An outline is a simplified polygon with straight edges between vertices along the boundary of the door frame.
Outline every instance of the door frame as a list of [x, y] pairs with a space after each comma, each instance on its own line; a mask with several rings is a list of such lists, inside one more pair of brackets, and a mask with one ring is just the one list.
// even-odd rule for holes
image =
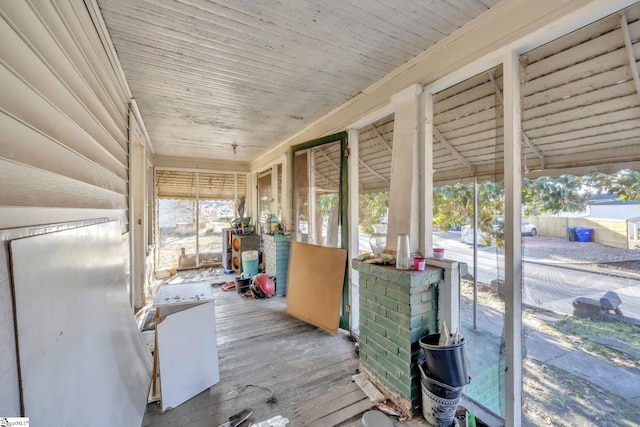
[[[296, 183], [295, 176], [295, 165], [296, 153], [326, 144], [340, 141], [340, 185], [339, 196], [341, 235], [341, 248], [347, 251], [347, 257], [350, 257], [349, 236], [350, 236], [348, 210], [349, 197], [348, 180], [348, 133], [344, 131], [342, 132], [330, 135], [293, 146], [290, 151], [290, 162], [291, 166], [289, 172], [291, 187], [291, 214], [292, 223], [297, 220], [295, 217], [296, 206], [297, 200], [295, 196]], [[346, 263], [344, 267], [345, 271], [342, 294], [341, 313], [339, 323], [339, 327], [346, 330], [350, 329], [349, 318], [349, 275], [347, 269], [350, 263]]]

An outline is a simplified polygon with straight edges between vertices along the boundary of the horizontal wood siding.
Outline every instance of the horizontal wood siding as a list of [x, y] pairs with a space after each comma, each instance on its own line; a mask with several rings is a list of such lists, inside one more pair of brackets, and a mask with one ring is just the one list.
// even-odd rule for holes
[[[122, 232], [127, 232], [128, 190], [128, 101], [125, 88], [120, 85], [83, 1], [22, 1], [2, 1], [0, 7], [0, 148], [0, 229], [72, 220], [93, 218], [97, 215], [122, 220]], [[0, 253], [0, 339], [0, 416], [21, 416], [11, 297], [8, 254], [4, 245]], [[2, 234], [4, 241], [11, 234]]]
[[5, 206], [27, 206], [116, 209], [127, 209], [128, 175], [128, 133], [127, 126], [128, 102], [99, 39], [84, 3], [78, 2], [4, 2], [0, 11], [0, 36], [4, 42], [0, 46], [0, 121], [3, 131], [0, 135], [0, 161], [2, 165], [3, 185], [0, 191], [0, 203]]

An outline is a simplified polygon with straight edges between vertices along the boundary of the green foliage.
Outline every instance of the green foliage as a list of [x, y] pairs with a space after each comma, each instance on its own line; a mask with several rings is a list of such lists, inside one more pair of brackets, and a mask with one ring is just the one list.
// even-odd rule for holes
[[535, 216], [543, 214], [556, 214], [562, 212], [580, 212], [585, 210], [588, 201], [592, 195], [587, 189], [582, 179], [573, 175], [563, 175], [558, 178], [542, 177], [535, 180], [523, 179], [522, 184], [522, 202], [524, 215], [529, 216]]
[[339, 200], [338, 193], [330, 193], [328, 194], [324, 194], [318, 197], [316, 208], [317, 212], [323, 217], [328, 216], [331, 211], [338, 206]]
[[[433, 215], [435, 227], [441, 230], [446, 230], [450, 228], [472, 223], [473, 214], [473, 185], [460, 183], [449, 186], [436, 187], [433, 191], [434, 205]], [[494, 233], [493, 225], [503, 212], [503, 198], [504, 191], [501, 183], [496, 183], [489, 181], [484, 181], [478, 185], [478, 219], [479, 229], [487, 236], [491, 237]]]
[[447, 230], [451, 227], [457, 227], [466, 224], [469, 218], [473, 216], [473, 187], [468, 184], [462, 184], [458, 183], [451, 186], [434, 187], [433, 192], [433, 202], [434, 208], [433, 215], [434, 226], [438, 229], [443, 230]]
[[623, 170], [614, 175], [615, 179], [610, 181], [608, 193], [616, 196], [622, 200], [627, 201], [640, 200], [640, 172], [631, 170]]
[[[640, 172], [629, 170], [623, 170], [615, 174], [609, 175], [595, 172], [581, 177], [570, 175], [564, 175], [557, 178], [541, 177], [535, 180], [524, 178], [521, 185], [522, 209], [523, 216], [535, 216], [547, 214], [557, 214], [563, 212], [581, 212], [586, 210], [588, 200], [595, 194], [608, 193], [616, 196], [623, 200], [640, 200]], [[435, 229], [446, 230], [450, 228], [472, 223], [473, 215], [473, 184], [457, 184], [433, 187], [433, 220]], [[496, 246], [502, 246], [504, 237], [503, 221], [504, 211], [504, 187], [503, 182], [484, 181], [478, 185], [478, 227]], [[387, 215], [389, 191], [365, 194], [360, 196], [359, 218], [362, 233], [373, 234], [373, 225], [378, 224]]]
[[362, 194], [359, 197], [359, 215], [360, 233], [372, 235], [374, 231], [373, 225], [380, 223], [387, 215], [388, 213], [389, 191], [383, 191], [381, 192]]

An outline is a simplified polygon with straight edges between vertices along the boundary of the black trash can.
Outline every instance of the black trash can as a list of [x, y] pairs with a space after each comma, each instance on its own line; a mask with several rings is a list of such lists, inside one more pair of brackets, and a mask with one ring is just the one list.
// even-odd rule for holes
[[567, 235], [569, 239], [569, 241], [578, 241], [578, 239], [576, 231], [576, 227], [571, 226], [567, 226]]

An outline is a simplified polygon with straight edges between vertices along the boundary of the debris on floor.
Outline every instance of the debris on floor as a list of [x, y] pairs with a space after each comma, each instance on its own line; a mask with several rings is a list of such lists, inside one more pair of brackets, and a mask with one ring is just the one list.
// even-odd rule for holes
[[286, 426], [289, 422], [290, 421], [286, 418], [281, 416], [282, 415], [278, 415], [263, 421], [253, 424], [252, 423], [250, 427], [282, 427]]
[[382, 402], [381, 402], [376, 405], [376, 406], [380, 411], [386, 414], [398, 417], [402, 417], [403, 413], [399, 409], [395, 407]]
[[252, 415], [252, 411], [248, 410], [249, 409], [245, 409], [229, 417], [229, 421], [228, 421], [218, 427], [238, 427]]
[[364, 373], [359, 373], [359, 374], [352, 376], [352, 380], [356, 383], [375, 405], [386, 400], [386, 398], [369, 380]]

